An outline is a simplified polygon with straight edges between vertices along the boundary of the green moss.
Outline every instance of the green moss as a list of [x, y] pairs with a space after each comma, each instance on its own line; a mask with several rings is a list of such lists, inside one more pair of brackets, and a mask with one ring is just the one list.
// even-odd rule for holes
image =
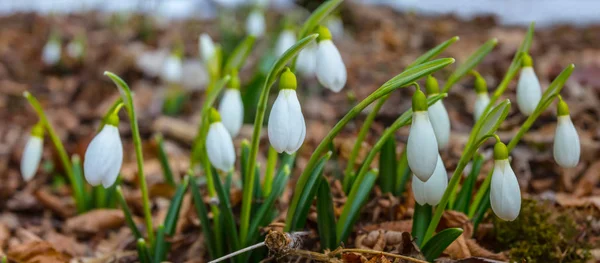
[[571, 214], [565, 211], [561, 212], [547, 204], [538, 204], [536, 201], [524, 199], [519, 217], [510, 223], [494, 217], [494, 226], [496, 235], [496, 239], [503, 247], [510, 250], [510, 258], [512, 262], [526, 262], [530, 263], [541, 262], [586, 262], [590, 257], [589, 249], [590, 245], [579, 237], [581, 233]]

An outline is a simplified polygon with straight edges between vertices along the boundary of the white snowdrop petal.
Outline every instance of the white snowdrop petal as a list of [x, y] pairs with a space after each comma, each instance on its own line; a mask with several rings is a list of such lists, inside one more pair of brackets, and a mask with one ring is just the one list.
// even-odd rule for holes
[[53, 65], [59, 62], [61, 57], [61, 47], [59, 42], [57, 41], [48, 41], [43, 48], [42, 54], [42, 58], [43, 62], [47, 65]]
[[285, 97], [284, 90], [280, 90], [278, 95], [276, 99], [270, 112], [268, 124], [268, 134], [269, 140], [274, 149], [279, 153], [281, 153], [286, 150], [289, 130], [288, 121], [290, 118], [289, 110], [288, 101]]
[[474, 107], [474, 120], [477, 121], [481, 116], [483, 112], [489, 103], [490, 101], [489, 95], [486, 93], [478, 93], [477, 96]]
[[445, 191], [448, 184], [448, 176], [442, 158], [438, 155], [437, 164], [432, 176], [425, 183], [425, 191], [426, 203], [427, 203], [433, 206], [439, 203]]
[[235, 89], [226, 89], [222, 98], [219, 105], [219, 112], [221, 116], [222, 122], [225, 127], [231, 136], [234, 137], [238, 135], [241, 128], [243, 124], [244, 112], [243, 103], [241, 95], [239, 90]]
[[211, 59], [214, 54], [215, 50], [214, 42], [213, 41], [211, 37], [207, 34], [204, 33], [200, 35], [199, 42], [200, 42], [199, 46], [200, 50], [201, 58], [205, 63]]
[[541, 86], [537, 77], [532, 67], [525, 67], [521, 69], [520, 77], [517, 86], [517, 102], [519, 109], [524, 115], [528, 116], [532, 114], [537, 106], [541, 98], [542, 94]]
[[232, 169], [236, 159], [235, 151], [232, 139], [224, 125], [220, 122], [215, 122], [210, 125], [206, 140], [206, 144], [208, 156], [211, 163], [214, 167], [222, 171], [228, 171]]
[[75, 41], [71, 41], [67, 46], [67, 54], [72, 58], [78, 58], [82, 55], [83, 51], [83, 47], [81, 43]]
[[292, 46], [296, 43], [296, 37], [293, 31], [289, 30], [283, 30], [279, 36], [275, 47], [275, 51], [274, 51], [276, 56], [279, 57]]
[[181, 81], [183, 68], [181, 60], [177, 57], [173, 55], [170, 55], [165, 61], [163, 65], [162, 75], [161, 77], [167, 82], [174, 83], [178, 83]]
[[116, 179], [120, 170], [122, 162], [122, 145], [117, 127], [110, 125], [105, 125], [101, 131], [94, 137], [88, 146], [85, 154], [84, 165], [84, 171], [85, 177], [89, 184], [95, 186], [101, 184], [104, 180], [107, 183], [114, 178]]
[[325, 87], [335, 92], [340, 92], [346, 83], [347, 77], [346, 68], [339, 52], [331, 40], [323, 40], [318, 43], [317, 53], [316, 72], [318, 81]]
[[297, 69], [300, 74], [307, 77], [311, 76], [315, 74], [316, 66], [316, 62], [317, 44], [313, 41], [300, 51], [297, 58]]
[[287, 146], [285, 150], [287, 153], [291, 153], [296, 152], [303, 143], [305, 138], [306, 127], [300, 104], [295, 90], [287, 89], [282, 90], [282, 91], [288, 103], [287, 102], [289, 116], [288, 123], [288, 141]]
[[554, 138], [553, 154], [555, 160], [561, 167], [568, 168], [574, 167], [578, 164], [580, 156], [580, 143], [577, 131], [573, 124], [569, 115], [562, 116], [559, 116], [557, 120], [557, 125]]
[[450, 122], [448, 114], [446, 109], [444, 105], [440, 99], [428, 108], [428, 114], [430, 118], [431, 122], [436, 138], [439, 150], [446, 147], [449, 141], [450, 133]]
[[263, 13], [257, 10], [255, 10], [251, 12], [247, 18], [246, 25], [246, 30], [247, 34], [252, 35], [256, 37], [262, 37], [265, 31], [265, 18]]
[[408, 164], [412, 172], [420, 179], [425, 182], [430, 178], [434, 171], [437, 163], [438, 151], [437, 141], [436, 141], [434, 132], [429, 119], [427, 112], [423, 111], [421, 112], [413, 112], [412, 119], [412, 123], [407, 144], [407, 154]]
[[425, 183], [420, 180], [417, 176], [413, 174], [412, 179], [412, 189], [415, 200], [419, 205], [424, 205], [428, 203], [426, 203], [425, 188]]
[[27, 181], [31, 180], [37, 171], [39, 166], [42, 155], [43, 147], [43, 139], [39, 137], [35, 136], [30, 136], [26, 144], [22, 155], [21, 164], [21, 173], [24, 180]]
[[492, 175], [492, 180], [490, 190], [490, 200], [492, 209], [497, 216], [503, 220], [510, 221], [515, 220], [520, 211], [521, 203], [521, 198], [519, 185], [516, 176], [507, 159], [503, 160], [495, 160], [494, 171]]

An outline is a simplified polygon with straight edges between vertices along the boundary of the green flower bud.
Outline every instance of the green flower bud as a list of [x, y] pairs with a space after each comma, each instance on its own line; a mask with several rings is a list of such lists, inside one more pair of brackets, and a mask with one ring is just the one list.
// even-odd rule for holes
[[327, 27], [323, 26], [319, 26], [317, 30], [318, 35], [319, 33], [318, 40], [319, 42], [325, 40], [331, 40], [332, 38], [332, 36], [330, 32]]
[[107, 118], [106, 123], [106, 124], [111, 125], [117, 127], [118, 127], [119, 122], [120, 120], [118, 116], [118, 110], [114, 112]]
[[533, 64], [531, 56], [526, 53], [525, 52], [522, 56], [522, 67], [532, 67], [533, 65]]
[[209, 124], [211, 124], [217, 122], [221, 122], [221, 117], [219, 113], [215, 108], [211, 107], [209, 111], [209, 117], [208, 115]]
[[563, 100], [561, 96], [558, 96], [559, 102], [558, 100], [557, 109], [557, 115], [560, 116], [570, 115], [568, 104]]
[[427, 111], [428, 108], [427, 101], [425, 94], [419, 89], [417, 88], [412, 98], [412, 108], [413, 112], [423, 111]]
[[494, 159], [497, 160], [504, 160], [508, 159], [508, 150], [505, 144], [500, 141], [499, 141], [495, 144], [494, 149]]
[[296, 90], [297, 85], [296, 76], [292, 73], [290, 69], [286, 67], [283, 72], [280, 76], [279, 82], [279, 86], [280, 90], [288, 89], [295, 90]]
[[486, 81], [482, 76], [477, 73], [475, 76], [475, 83], [474, 81], [475, 89], [477, 94], [483, 93], [487, 93], [487, 85]]
[[439, 87], [437, 79], [431, 75], [428, 75], [427, 79], [426, 80], [426, 91], [428, 96], [434, 95], [439, 93]]
[[31, 135], [39, 138], [43, 138], [45, 133], [43, 125], [41, 122], [39, 122], [32, 128], [31, 133]]
[[238, 75], [238, 71], [235, 69], [233, 69], [230, 74], [231, 77], [230, 82], [230, 88], [238, 90], [240, 89], [240, 80]]

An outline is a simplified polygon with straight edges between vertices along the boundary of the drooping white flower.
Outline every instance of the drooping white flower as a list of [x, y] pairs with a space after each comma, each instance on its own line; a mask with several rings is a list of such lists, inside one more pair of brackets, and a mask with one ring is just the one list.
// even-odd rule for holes
[[523, 58], [523, 66], [520, 73], [520, 77], [517, 86], [517, 102], [519, 109], [521, 113], [527, 116], [531, 115], [534, 111], [541, 98], [542, 94], [541, 86], [533, 68], [531, 58], [526, 53]]
[[317, 44], [314, 42], [312, 42], [299, 52], [297, 59], [297, 70], [302, 76], [309, 77], [314, 76], [316, 70], [317, 60]]
[[510, 221], [516, 219], [519, 214], [521, 206], [521, 195], [519, 185], [515, 174], [508, 160], [508, 151], [505, 145], [501, 142], [497, 142], [494, 148], [495, 161], [490, 188], [490, 200], [492, 209], [497, 216], [503, 220]]
[[206, 147], [209, 160], [214, 167], [222, 171], [227, 172], [232, 169], [235, 163], [236, 155], [231, 135], [229, 133], [221, 121], [219, 114], [214, 108], [211, 108], [209, 130], [206, 139]]
[[123, 148], [118, 129], [118, 118], [115, 113], [111, 118], [97, 135], [92, 140], [88, 146], [85, 154], [84, 165], [84, 171], [85, 177], [89, 184], [93, 186], [101, 184], [106, 188], [110, 187], [115, 183], [122, 165], [123, 159]]
[[303, 143], [306, 135], [306, 127], [300, 104], [297, 97], [296, 90], [296, 79], [294, 74], [288, 68], [281, 75], [279, 83], [280, 89], [278, 96], [275, 101], [271, 110], [268, 123], [268, 135], [270, 143], [275, 150], [280, 153], [284, 151], [291, 154], [297, 151]]
[[345, 65], [338, 50], [331, 39], [331, 35], [328, 29], [321, 26], [319, 32], [317, 54], [316, 72], [318, 81], [325, 87], [335, 92], [341, 91], [345, 85], [347, 80], [347, 74]]
[[296, 36], [295, 34], [292, 30], [288, 29], [284, 29], [280, 34], [277, 40], [276, 45], [274, 51], [276, 56], [279, 57], [286, 51], [296, 43]]
[[425, 182], [430, 178], [434, 171], [437, 163], [438, 151], [438, 147], [436, 137], [427, 112], [427, 102], [424, 93], [418, 89], [413, 96], [412, 103], [413, 112], [412, 115], [412, 123], [409, 134], [407, 145], [407, 154], [408, 164], [411, 170], [421, 181]]
[[264, 14], [260, 10], [256, 9], [252, 11], [251, 12], [247, 18], [246, 23], [246, 33], [249, 35], [255, 36], [255, 37], [259, 38], [263, 36], [265, 32], [266, 24]]
[[60, 61], [61, 57], [61, 45], [59, 40], [51, 39], [44, 45], [42, 53], [42, 61], [47, 65], [54, 65], [58, 63]]
[[44, 131], [41, 124], [37, 124], [33, 129], [27, 142], [24, 148], [21, 161], [21, 173], [24, 180], [28, 181], [32, 179], [38, 169], [41, 160], [43, 148], [43, 135]]
[[166, 58], [166, 59], [163, 65], [163, 68], [161, 76], [167, 83], [180, 83], [182, 78], [182, 73], [183, 69], [182, 62], [180, 57], [174, 54], [173, 54]]
[[447, 187], [448, 183], [448, 178], [446, 170], [443, 162], [440, 156], [438, 155], [436, 166], [432, 176], [425, 182], [421, 181], [418, 177], [413, 174], [412, 183], [412, 187], [415, 200], [418, 204], [423, 205], [428, 204], [433, 206], [439, 203]]
[[204, 33], [202, 33], [199, 38], [199, 49], [201, 56], [202, 61], [206, 64], [212, 58], [215, 53], [215, 45], [212, 39], [208, 34]]
[[78, 59], [82, 57], [83, 56], [84, 48], [83, 44], [81, 41], [73, 40], [75, 41], [71, 41], [67, 46], [67, 53], [71, 58]]
[[557, 123], [554, 140], [553, 153], [555, 161], [562, 167], [567, 168], [571, 168], [577, 166], [580, 156], [580, 143], [577, 131], [573, 124], [569, 114], [568, 105], [560, 97], [558, 105], [558, 112]]
[[344, 33], [344, 27], [343, 22], [339, 16], [331, 16], [327, 19], [326, 23], [326, 27], [330, 30], [333, 38], [338, 39], [342, 37]]
[[487, 92], [483, 92], [485, 93], [478, 93], [476, 99], [474, 107], [474, 120], [477, 121], [481, 116], [483, 112], [489, 103], [491, 101]]
[[[439, 100], [428, 108], [428, 113], [436, 138], [438, 146], [440, 150], [445, 148], [449, 142], [450, 132], [450, 122], [448, 114], [442, 100]], [[433, 76], [429, 75], [426, 82], [426, 89], [429, 96], [431, 96], [439, 93], [439, 89], [437, 80]]]
[[237, 136], [243, 123], [244, 115], [244, 108], [242, 99], [239, 88], [239, 79], [236, 74], [232, 74], [231, 87], [226, 89], [222, 98], [219, 105], [219, 112], [222, 118], [222, 122], [225, 127], [232, 137]]

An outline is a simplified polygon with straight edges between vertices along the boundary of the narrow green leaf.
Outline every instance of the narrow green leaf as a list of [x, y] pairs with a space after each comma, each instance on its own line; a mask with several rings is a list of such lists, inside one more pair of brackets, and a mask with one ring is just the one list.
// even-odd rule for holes
[[177, 223], [182, 202], [189, 183], [189, 176], [186, 176], [182, 183], [178, 186], [174, 195], [171, 200], [167, 214], [163, 224], [165, 228], [165, 232], [167, 236], [171, 236], [174, 234]]
[[157, 230], [154, 251], [154, 258], [153, 262], [163, 262], [166, 258], [168, 252], [170, 248], [170, 244], [166, 239], [166, 235], [165, 230], [163, 225], [159, 225]]
[[240, 70], [249, 55], [256, 40], [254, 36], [247, 36], [232, 52], [225, 63], [224, 70], [225, 73], [229, 73], [233, 70]]
[[268, 152], [267, 163], [263, 184], [263, 193], [266, 198], [269, 194], [271, 190], [273, 181], [273, 178], [275, 174], [275, 170], [277, 163], [278, 152], [272, 147], [270, 145]]
[[125, 219], [126, 222], [129, 227], [134, 235], [136, 239], [138, 239], [142, 238], [142, 236], [133, 219], [132, 214], [128, 206], [123, 194], [120, 186], [117, 186], [117, 190], [116, 191], [119, 203], [124, 213]]
[[71, 159], [74, 182], [71, 183], [75, 184], [72, 187], [74, 191], [75, 201], [78, 214], [79, 213], [83, 213], [89, 209], [87, 200], [90, 198], [85, 196], [85, 185], [83, 181], [83, 174], [80, 157], [77, 155], [73, 155]]
[[409, 68], [421, 64], [430, 60], [438, 55], [454, 43], [459, 40], [459, 36], [455, 36], [431, 49], [419, 57], [409, 65], [406, 67]]
[[336, 243], [335, 214], [334, 216], [333, 202], [329, 185], [329, 183], [325, 177], [321, 177], [318, 190], [317, 197], [317, 223], [320, 242], [322, 251], [326, 249], [332, 250], [337, 247]]
[[260, 178], [260, 163], [256, 165], [254, 174], [256, 175], [254, 178], [254, 191], [253, 198], [256, 200], [258, 200], [262, 198], [262, 194]]
[[397, 167], [396, 175], [397, 177], [394, 189], [394, 195], [400, 197], [401, 197], [403, 193], [406, 188], [406, 184], [408, 180], [410, 177], [411, 172], [408, 163], [406, 152], [406, 145], [400, 157], [400, 161], [398, 162]]
[[545, 110], [554, 99], [559, 95], [561, 90], [575, 68], [575, 64], [571, 64], [565, 68], [553, 81], [549, 86], [545, 92], [544, 92], [536, 110], [536, 111], [541, 110]]
[[329, 1], [322, 3], [317, 9], [313, 11], [311, 15], [304, 23], [299, 33], [300, 37], [298, 38], [303, 38], [307, 36], [312, 33], [315, 28], [324, 21], [324, 19], [344, 0], [329, 0]]
[[423, 205], [416, 203], [415, 204], [412, 228], [412, 235], [416, 243], [420, 247], [423, 242], [423, 238], [430, 222], [432, 217], [432, 206], [427, 204]]
[[448, 228], [438, 233], [434, 236], [422, 247], [421, 251], [425, 257], [428, 261], [432, 262], [439, 257], [444, 250], [455, 240], [463, 233], [463, 230], [459, 228]]
[[106, 207], [106, 202], [105, 204], [106, 198], [106, 190], [103, 186], [99, 185], [94, 187], [93, 186], [94, 202], [95, 208], [102, 208]]
[[473, 189], [477, 180], [479, 173], [484, 161], [483, 155], [477, 154], [472, 162], [472, 167], [470, 173], [464, 181], [460, 191], [452, 208], [453, 210], [463, 212], [464, 214], [468, 214], [469, 205], [472, 197]]
[[491, 207], [490, 198], [490, 188], [488, 187], [481, 201], [475, 210], [474, 214], [472, 218], [473, 226], [473, 236], [474, 236], [478, 229], [478, 227], [479, 223], [483, 220], [486, 213], [490, 208]]
[[209, 219], [208, 215], [208, 211], [203, 200], [198, 187], [194, 179], [190, 187], [192, 194], [193, 199], [196, 212], [200, 221], [205, 242], [204, 243], [207, 247], [211, 259], [215, 259], [217, 257], [217, 253], [215, 245], [215, 239], [214, 232]]
[[136, 244], [137, 249], [138, 253], [139, 261], [142, 263], [152, 263], [149, 251], [146, 243], [144, 239], [142, 238], [138, 238]]
[[311, 172], [310, 176], [305, 184], [305, 187], [301, 189], [299, 201], [296, 208], [291, 206], [289, 209], [293, 209], [299, 212], [294, 214], [294, 217], [291, 222], [292, 222], [293, 230], [302, 229], [306, 222], [306, 218], [313, 200], [316, 194], [316, 191], [318, 187], [318, 180], [322, 173], [325, 165], [331, 156], [331, 152], [329, 152], [320, 159], [318, 163], [315, 167]]
[[372, 170], [368, 172], [358, 188], [357, 191], [351, 191], [345, 204], [341, 215], [336, 226], [336, 235], [337, 237], [336, 244], [339, 244], [347, 239], [358, 216], [361, 208], [366, 201], [373, 186], [377, 177], [377, 170]]
[[240, 146], [241, 150], [241, 169], [240, 173], [242, 185], [242, 188], [244, 188], [244, 183], [246, 183], [246, 171], [245, 167], [248, 167], [249, 165], [250, 145], [248, 140], [244, 139], [242, 141]]
[[485, 117], [481, 126], [477, 132], [476, 138], [474, 142], [478, 142], [486, 136], [493, 135], [504, 120], [507, 116], [511, 105], [510, 101], [507, 99], [502, 102], [491, 110]]
[[219, 199], [219, 206], [222, 213], [223, 221], [223, 227], [227, 231], [221, 233], [228, 233], [230, 238], [227, 239], [231, 245], [232, 250], [237, 250], [241, 248], [240, 238], [239, 238], [233, 213], [230, 202], [229, 201], [229, 197], [225, 194], [226, 192], [223, 188], [222, 184], [220, 180], [217, 172], [213, 170], [212, 175], [218, 199]]
[[122, 180], [120, 174], [119, 175], [114, 184], [108, 188], [106, 190], [105, 200], [104, 202], [105, 208], [115, 208], [117, 203], [116, 196], [116, 187], [120, 184]]
[[383, 193], [389, 193], [393, 191], [395, 184], [397, 168], [396, 143], [394, 137], [389, 137], [384, 143], [382, 148], [380, 152], [379, 167], [379, 172], [378, 183]]
[[158, 158], [160, 162], [162, 171], [163, 171], [163, 175], [165, 180], [170, 186], [175, 187], [176, 185], [171, 167], [168, 160], [168, 157], [164, 148], [164, 144], [163, 137], [161, 134], [157, 134], [154, 138], [157, 145], [157, 152]]
[[455, 71], [451, 74], [444, 86], [442, 90], [443, 93], [448, 93], [451, 87], [456, 83], [483, 60], [494, 48], [497, 44], [498, 40], [494, 38], [490, 40], [485, 43], [472, 54], [464, 63], [457, 67]]

